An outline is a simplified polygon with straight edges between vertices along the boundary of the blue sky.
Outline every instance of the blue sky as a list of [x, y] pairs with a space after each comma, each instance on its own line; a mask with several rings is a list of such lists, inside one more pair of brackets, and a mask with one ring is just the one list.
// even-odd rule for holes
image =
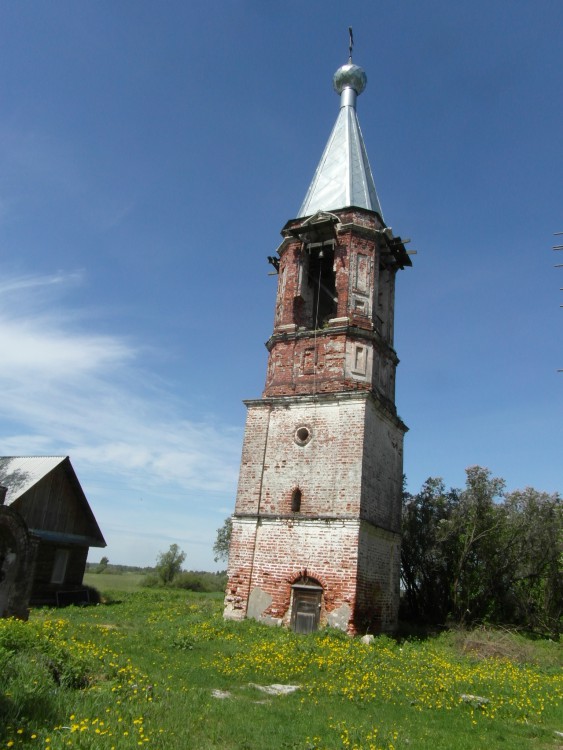
[[106, 537], [108, 558], [114, 563], [149, 564], [174, 541], [186, 551], [188, 568], [214, 569], [211, 549], [217, 527], [233, 509], [245, 416], [242, 399], [259, 397], [265, 380], [266, 342], [272, 328], [275, 288], [266, 259], [279, 244], [279, 229], [298, 211], [339, 109], [331, 75], [347, 58], [347, 27], [354, 26], [355, 61], [366, 69], [369, 85], [358, 101], [358, 113], [386, 222], [418, 251], [414, 265], [398, 278], [396, 328], [398, 412], [410, 428], [405, 440], [405, 470], [412, 492], [429, 476], [443, 476], [448, 485], [462, 486], [465, 467], [479, 463], [505, 479], [510, 490], [530, 485], [549, 492], [562, 490], [563, 343], [563, 269], [555, 269], [554, 232], [562, 231], [563, 5], [559, 0], [377, 3], [295, 2], [59, 1], [0, 2], [0, 437], [1, 455], [69, 455]]

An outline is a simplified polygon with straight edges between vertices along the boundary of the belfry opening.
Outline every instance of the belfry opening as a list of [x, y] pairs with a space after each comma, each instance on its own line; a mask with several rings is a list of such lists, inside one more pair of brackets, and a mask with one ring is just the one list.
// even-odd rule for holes
[[336, 279], [334, 265], [334, 242], [329, 242], [314, 244], [310, 244], [304, 247], [304, 266], [307, 286], [306, 303], [304, 314], [304, 321], [305, 327], [314, 329], [321, 328], [331, 319], [336, 317], [337, 307]]

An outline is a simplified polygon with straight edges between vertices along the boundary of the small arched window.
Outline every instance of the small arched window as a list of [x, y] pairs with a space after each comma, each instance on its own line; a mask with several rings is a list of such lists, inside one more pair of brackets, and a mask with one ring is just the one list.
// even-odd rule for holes
[[292, 512], [300, 512], [301, 507], [302, 494], [300, 489], [296, 488], [292, 493], [291, 502], [291, 508]]

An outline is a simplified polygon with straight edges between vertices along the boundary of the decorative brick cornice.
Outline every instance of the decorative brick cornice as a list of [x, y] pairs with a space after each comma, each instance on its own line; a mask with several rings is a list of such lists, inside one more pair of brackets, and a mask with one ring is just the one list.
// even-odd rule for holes
[[311, 394], [305, 394], [274, 396], [266, 396], [259, 399], [247, 399], [242, 402], [248, 407], [271, 408], [286, 408], [295, 405], [303, 405], [326, 404], [353, 401], [371, 401], [381, 415], [387, 419], [404, 433], [408, 431], [407, 427], [396, 413], [394, 405], [385, 398], [371, 390], [357, 390], [353, 391], [340, 391]]
[[380, 524], [376, 524], [366, 518], [352, 514], [346, 514], [338, 515], [293, 513], [289, 514], [265, 513], [235, 512], [231, 518], [242, 521], [263, 522], [291, 522], [291, 524], [305, 526], [317, 523], [324, 525], [343, 526], [363, 528], [367, 527], [373, 531], [394, 537], [400, 538], [400, 531]]
[[384, 351], [394, 365], [398, 365], [399, 360], [395, 350], [384, 341], [378, 331], [360, 327], [352, 324], [338, 325], [329, 325], [328, 327], [316, 330], [306, 329], [300, 329], [294, 324], [278, 327], [265, 344], [266, 347], [270, 352], [278, 342], [283, 342], [296, 340], [311, 339], [316, 340], [322, 337], [333, 337], [345, 335], [351, 339], [362, 339], [374, 345], [380, 351]]

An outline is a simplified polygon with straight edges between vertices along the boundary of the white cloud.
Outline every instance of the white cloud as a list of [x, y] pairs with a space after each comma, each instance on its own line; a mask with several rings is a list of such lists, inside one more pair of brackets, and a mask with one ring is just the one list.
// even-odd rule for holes
[[[0, 375], [3, 454], [69, 454], [102, 527], [128, 510], [129, 532], [139, 537], [138, 559], [149, 552], [141, 538], [146, 533], [158, 534], [153, 545], [166, 548], [167, 535], [194, 536], [212, 534], [223, 518], [223, 510], [234, 497], [240, 450], [240, 431], [203, 420], [190, 419], [190, 406], [156, 385], [150, 371], [140, 368], [140, 348], [118, 336], [76, 328], [81, 316], [68, 309], [55, 315], [51, 311], [68, 285], [80, 282], [80, 275], [60, 273], [52, 276], [7, 278], [0, 284], [0, 345], [3, 357]], [[143, 513], [130, 513], [141, 497], [145, 503]], [[129, 562], [115, 550], [111, 550], [110, 560]], [[119, 547], [119, 534], [111, 530], [112, 543]], [[213, 536], [208, 538], [208, 549], [206, 560], [210, 561]]]
[[75, 335], [70, 338], [59, 331], [45, 329], [39, 330], [33, 321], [6, 320], [0, 317], [0, 349], [3, 353], [3, 365], [9, 372], [4, 376], [9, 379], [11, 373], [20, 377], [26, 372], [32, 372], [36, 378], [61, 377], [68, 380], [88, 371], [98, 371], [102, 367], [122, 362], [130, 353], [127, 347], [107, 336], [81, 336]]
[[31, 376], [36, 383], [45, 378], [61, 378], [66, 382], [73, 381], [84, 373], [100, 371], [109, 366], [118, 366], [133, 356], [134, 352], [125, 342], [112, 336], [68, 331], [68, 320], [72, 318], [68, 311], [64, 317], [41, 309], [41, 305], [49, 301], [47, 293], [77, 282], [81, 277], [77, 274], [58, 274], [44, 277], [30, 276], [16, 277], [0, 282], [0, 349], [3, 353], [3, 370], [1, 378], [5, 385], [24, 382]]
[[[10, 300], [8, 295], [25, 290], [40, 290], [54, 286], [80, 282], [83, 275], [77, 272], [71, 273], [64, 273], [60, 272], [51, 275], [35, 276], [31, 275], [17, 276], [5, 278], [0, 281], [0, 301], [4, 304], [8, 304], [11, 308], [16, 300]], [[33, 300], [26, 299], [25, 302], [29, 302]]]

